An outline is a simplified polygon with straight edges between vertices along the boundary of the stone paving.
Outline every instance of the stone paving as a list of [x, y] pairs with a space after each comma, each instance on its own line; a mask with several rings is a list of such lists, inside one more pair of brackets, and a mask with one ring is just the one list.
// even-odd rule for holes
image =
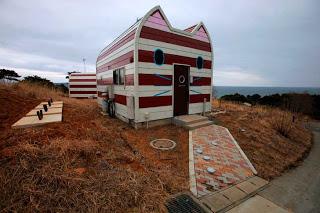
[[190, 171], [191, 179], [191, 190], [196, 196], [200, 197], [225, 188], [245, 180], [249, 177], [253, 176], [256, 172], [254, 168], [228, 130], [223, 127], [215, 125], [211, 125], [197, 129], [191, 131], [191, 138], [190, 142], [193, 147], [193, 155], [191, 158], [193, 162], [189, 163], [195, 167], [190, 169], [194, 171]]

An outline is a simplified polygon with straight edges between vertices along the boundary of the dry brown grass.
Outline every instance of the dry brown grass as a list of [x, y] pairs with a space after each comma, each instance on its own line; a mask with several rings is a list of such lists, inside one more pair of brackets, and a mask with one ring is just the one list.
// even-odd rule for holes
[[44, 99], [46, 100], [51, 97], [54, 99], [63, 99], [67, 97], [67, 94], [65, 94], [60, 90], [55, 88], [51, 88], [45, 87], [39, 84], [32, 84], [25, 82], [20, 82], [18, 83], [10, 84], [6, 84], [0, 83], [0, 89], [3, 90], [11, 90], [15, 91], [19, 90], [19, 95], [24, 97], [31, 98]]
[[[221, 103], [221, 108], [226, 110], [226, 114], [218, 114], [215, 119], [219, 124], [228, 128], [236, 139], [239, 144], [253, 164], [257, 170], [260, 176], [267, 179], [271, 179], [280, 175], [291, 167], [297, 166], [310, 150], [312, 143], [312, 137], [311, 132], [304, 127], [305, 117], [300, 115], [295, 115], [296, 119], [294, 123], [292, 123], [292, 114], [275, 108], [259, 106], [250, 107], [243, 105], [225, 101]], [[213, 104], [214, 108], [218, 108], [219, 104], [216, 100]]]
[[271, 124], [272, 124], [274, 129], [281, 135], [285, 137], [289, 137], [289, 135], [292, 129], [294, 124], [292, 118], [294, 115], [290, 112], [279, 110], [277, 110], [273, 109], [271, 115]]
[[[5, 119], [0, 117], [1, 123], [6, 123], [2, 127], [0, 137], [0, 211], [43, 212], [47, 211], [100, 212], [165, 212], [164, 203], [167, 197], [175, 193], [188, 189], [188, 132], [183, 129], [166, 126], [144, 130], [135, 130], [118, 120], [102, 116], [95, 100], [83, 100], [69, 99], [54, 91], [34, 86], [20, 85], [14, 87], [0, 86], [0, 100], [6, 102], [5, 108], [0, 108], [0, 115], [7, 115]], [[19, 118], [48, 97], [53, 97], [54, 100], [64, 100], [63, 122], [35, 128], [13, 130], [9, 127]], [[159, 137], [172, 139], [177, 142], [177, 147], [172, 151], [160, 153], [149, 146], [149, 141]], [[24, 105], [18, 105], [20, 101]]]

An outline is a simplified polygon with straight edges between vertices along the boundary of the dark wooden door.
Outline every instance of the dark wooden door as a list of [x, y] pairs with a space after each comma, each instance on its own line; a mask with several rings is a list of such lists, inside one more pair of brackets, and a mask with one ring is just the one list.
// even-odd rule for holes
[[189, 98], [189, 68], [188, 66], [178, 65], [174, 65], [174, 116], [183, 115], [184, 115], [188, 114]]

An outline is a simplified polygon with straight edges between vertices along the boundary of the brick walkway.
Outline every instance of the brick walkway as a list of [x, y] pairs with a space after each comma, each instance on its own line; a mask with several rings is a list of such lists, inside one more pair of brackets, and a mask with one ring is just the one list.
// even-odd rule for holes
[[[200, 197], [222, 189], [251, 177], [256, 172], [252, 165], [227, 129], [223, 127], [215, 125], [211, 125], [190, 131], [190, 144], [193, 149], [190, 148], [190, 172], [191, 190], [196, 196]], [[208, 168], [213, 169], [213, 171], [208, 171]]]

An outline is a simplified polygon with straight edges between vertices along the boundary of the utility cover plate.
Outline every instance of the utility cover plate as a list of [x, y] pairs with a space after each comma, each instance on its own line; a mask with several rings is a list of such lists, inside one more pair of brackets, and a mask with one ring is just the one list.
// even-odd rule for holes
[[204, 213], [207, 211], [204, 211], [202, 207], [189, 196], [190, 195], [185, 194], [181, 194], [167, 201], [166, 204], [165, 204], [169, 213], [184, 213], [188, 212], [197, 213]]

